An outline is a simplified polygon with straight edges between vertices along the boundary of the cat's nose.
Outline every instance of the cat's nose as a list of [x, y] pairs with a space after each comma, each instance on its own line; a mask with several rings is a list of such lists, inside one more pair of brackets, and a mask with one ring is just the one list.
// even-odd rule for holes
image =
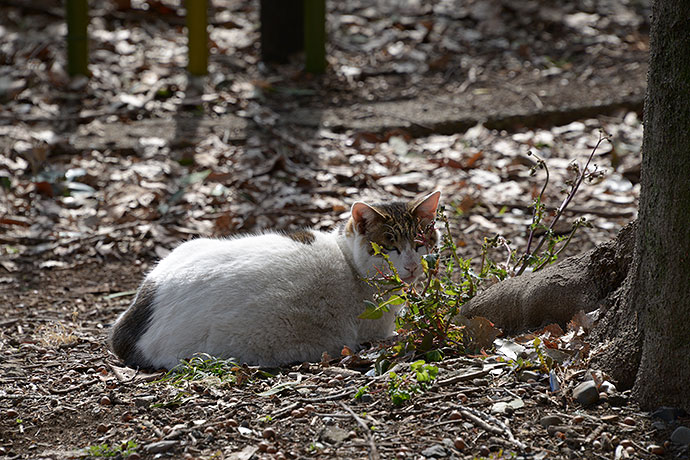
[[411, 264], [409, 265], [405, 265], [405, 269], [411, 274], [409, 275], [414, 275], [417, 270], [418, 266], [415, 264]]

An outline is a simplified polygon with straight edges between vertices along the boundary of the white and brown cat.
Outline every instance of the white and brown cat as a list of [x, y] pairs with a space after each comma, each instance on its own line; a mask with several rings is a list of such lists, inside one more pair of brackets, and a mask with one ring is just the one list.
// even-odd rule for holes
[[304, 230], [289, 234], [272, 232], [222, 239], [195, 239], [180, 245], [147, 275], [130, 307], [116, 321], [110, 333], [111, 349], [129, 366], [147, 368], [172, 368], [181, 360], [199, 352], [254, 365], [275, 366], [304, 361], [319, 361], [324, 351], [336, 357], [344, 345], [354, 349], [364, 342], [385, 338], [393, 334], [396, 309], [375, 320], [357, 318], [364, 310], [364, 300], [371, 300], [375, 290], [363, 279], [389, 271], [382, 257], [373, 253], [371, 241], [384, 248], [403, 281], [411, 282], [421, 275], [421, 256], [435, 248], [439, 236], [433, 225], [440, 196], [438, 191], [412, 201], [369, 204], [357, 202], [351, 207], [351, 217], [340, 229], [330, 232]]

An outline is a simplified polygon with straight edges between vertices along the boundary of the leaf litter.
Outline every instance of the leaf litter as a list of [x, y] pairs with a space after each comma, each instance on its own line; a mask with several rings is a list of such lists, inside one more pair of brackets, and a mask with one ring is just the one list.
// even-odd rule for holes
[[[92, 78], [67, 78], [61, 43], [42, 38], [65, 34], [60, 10], [14, 1], [0, 23], [6, 38], [0, 56], [7, 65], [0, 75], [0, 186], [0, 297], [4, 306], [0, 320], [0, 414], [0, 454], [9, 458], [77, 458], [125, 451], [130, 459], [172, 456], [190, 458], [467, 458], [482, 457], [585, 458], [591, 453], [603, 458], [652, 458], [669, 431], [639, 412], [627, 394], [587, 367], [591, 318], [577, 315], [565, 330], [555, 325], [523, 336], [495, 338], [496, 330], [477, 319], [470, 325], [479, 344], [473, 354], [420, 364], [402, 360], [378, 375], [373, 369], [383, 344], [309, 364], [263, 371], [229, 364], [235, 383], [191, 378], [167, 384], [165, 375], [124, 368], [105, 347], [106, 328], [127, 305], [144, 272], [180, 242], [195, 236], [222, 236], [262, 229], [333, 228], [361, 195], [410, 197], [428, 190], [441, 189], [461, 257], [477, 257], [484, 238], [500, 232], [516, 247], [525, 247], [532, 203], [544, 181], [543, 172], [530, 176], [531, 152], [546, 160], [551, 176], [543, 201], [552, 213], [561, 201], [572, 161], [584, 162], [603, 128], [613, 141], [594, 159], [606, 176], [581, 190], [562, 220], [586, 217], [594, 227], [576, 234], [566, 253], [582, 252], [607, 239], [636, 215], [642, 129], [635, 104], [598, 116], [578, 116], [564, 123], [534, 123], [523, 117], [500, 128], [478, 120], [456, 132], [417, 125], [381, 106], [376, 112], [363, 104], [420, 99], [432, 101], [466, 93], [472, 104], [497, 106], [509, 117], [514, 100], [541, 111], [567, 82], [586, 81], [593, 87], [611, 80], [626, 87], [618, 72], [645, 76], [647, 6], [602, 2], [594, 6], [578, 1], [542, 8], [531, 2], [515, 5], [499, 1], [382, 3], [348, 2], [330, 4], [331, 72], [319, 80], [301, 74], [298, 62], [262, 69], [258, 62], [257, 7], [234, 1], [213, 2], [211, 76], [201, 83], [185, 76], [184, 38], [175, 4], [132, 0], [132, 11], [107, 2], [91, 6]], [[324, 122], [316, 128], [294, 111], [309, 106], [314, 116], [334, 105], [381, 124], [384, 129], [354, 128]], [[596, 383], [600, 400], [585, 409], [573, 397], [573, 389], [588, 378]]]

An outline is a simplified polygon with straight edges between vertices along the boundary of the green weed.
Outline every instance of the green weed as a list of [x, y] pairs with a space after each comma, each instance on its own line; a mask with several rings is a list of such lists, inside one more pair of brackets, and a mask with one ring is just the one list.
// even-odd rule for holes
[[428, 364], [423, 360], [419, 360], [410, 364], [410, 372], [403, 375], [399, 375], [394, 372], [389, 372], [389, 386], [388, 393], [394, 405], [398, 406], [402, 405], [411, 399], [416, 394], [426, 391], [433, 383], [438, 373], [438, 367]]
[[155, 382], [160, 383], [166, 383], [176, 386], [184, 386], [185, 383], [194, 382], [210, 385], [219, 386], [229, 384], [241, 384], [247, 381], [250, 377], [249, 368], [238, 365], [231, 360], [222, 359], [211, 356], [207, 354], [198, 354], [187, 360], [182, 360], [179, 365], [170, 370], [160, 379]]
[[131, 440], [120, 445], [110, 446], [105, 444], [90, 446], [85, 449], [88, 455], [94, 457], [114, 457], [119, 455], [122, 457], [126, 457], [135, 452], [138, 447], [137, 443]]

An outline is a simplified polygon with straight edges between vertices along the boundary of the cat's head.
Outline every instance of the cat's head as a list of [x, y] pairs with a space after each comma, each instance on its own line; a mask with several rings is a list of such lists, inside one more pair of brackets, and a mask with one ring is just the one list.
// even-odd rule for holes
[[402, 279], [408, 283], [413, 281], [422, 275], [421, 256], [430, 252], [438, 245], [439, 235], [434, 226], [435, 218], [441, 192], [437, 191], [409, 202], [398, 201], [387, 203], [368, 204], [363, 202], [354, 203], [351, 210], [351, 216], [345, 227], [346, 235], [351, 238], [354, 263], [362, 276], [376, 276], [379, 269], [383, 274], [390, 271], [382, 256], [374, 254], [371, 242], [377, 243], [387, 254]]

